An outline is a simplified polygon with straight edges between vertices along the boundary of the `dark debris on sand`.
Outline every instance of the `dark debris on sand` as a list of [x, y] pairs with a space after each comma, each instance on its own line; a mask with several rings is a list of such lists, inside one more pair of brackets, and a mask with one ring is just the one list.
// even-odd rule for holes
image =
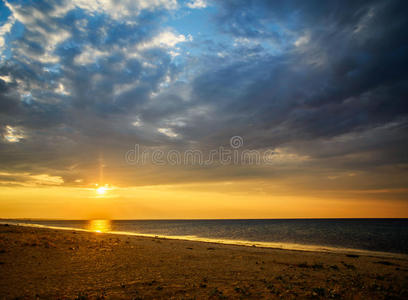
[[106, 234], [38, 229], [0, 225], [0, 299], [197, 299], [408, 299], [408, 261], [404, 259], [371, 257], [362, 255], [354, 256], [343, 254], [308, 252], [213, 244], [198, 242], [169, 240], [156, 238], [117, 236]]

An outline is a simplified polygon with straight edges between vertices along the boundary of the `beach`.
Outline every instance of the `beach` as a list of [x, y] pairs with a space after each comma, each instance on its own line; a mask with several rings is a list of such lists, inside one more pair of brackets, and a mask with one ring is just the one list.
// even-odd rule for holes
[[371, 299], [408, 299], [408, 259], [401, 257], [386, 257], [367, 255], [286, 250], [149, 237], [122, 235], [116, 234], [28, 227], [2, 224], [0, 228], [0, 299], [187, 299], [292, 299], [296, 298]]

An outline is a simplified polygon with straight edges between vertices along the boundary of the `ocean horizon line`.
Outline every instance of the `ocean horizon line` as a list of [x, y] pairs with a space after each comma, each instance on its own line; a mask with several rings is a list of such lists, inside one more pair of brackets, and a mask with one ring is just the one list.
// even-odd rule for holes
[[101, 218], [81, 218], [77, 219], [65, 218], [0, 218], [0, 221], [7, 220], [30, 220], [53, 221], [80, 221], [99, 220], [122, 221], [204, 221], [209, 220], [207, 221], [215, 220], [213, 221], [228, 220], [408, 220], [408, 218], [402, 217], [360, 217], [352, 218], [344, 217], [340, 218], [322, 217], [310, 217], [288, 218], [136, 218], [132, 219], [126, 218], [125, 219], [100, 217]]
[[[263, 248], [270, 249], [295, 251], [314, 252], [332, 253], [336, 254], [353, 255], [358, 255], [378, 257], [403, 259], [408, 260], [408, 254], [391, 252], [375, 251], [363, 249], [345, 248], [311, 244], [303, 244], [279, 242], [268, 242], [244, 240], [206, 238], [195, 236], [180, 236], [156, 234], [151, 234], [123, 231], [111, 231], [101, 232], [89, 229], [70, 227], [51, 226], [39, 224], [21, 223], [15, 223], [10, 225], [37, 228], [50, 229], [66, 231], [76, 231], [107, 235], [108, 234], [152, 238], [158, 239], [177, 240], [226, 245]], [[0, 218], [0, 224], [4, 224], [1, 220]]]

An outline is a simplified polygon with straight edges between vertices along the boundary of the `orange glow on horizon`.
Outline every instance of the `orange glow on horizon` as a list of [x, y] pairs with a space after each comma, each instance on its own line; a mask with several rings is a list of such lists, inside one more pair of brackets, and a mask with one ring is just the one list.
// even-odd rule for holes
[[186, 219], [265, 218], [357, 218], [374, 217], [379, 218], [408, 216], [408, 203], [404, 200], [405, 190], [396, 189], [384, 190], [307, 190], [298, 186], [294, 189], [284, 189], [280, 186], [257, 181], [228, 181], [228, 182], [141, 186], [137, 187], [114, 187], [109, 185], [76, 187], [53, 186], [47, 187], [3, 187], [0, 191], [0, 218], [95, 219]]

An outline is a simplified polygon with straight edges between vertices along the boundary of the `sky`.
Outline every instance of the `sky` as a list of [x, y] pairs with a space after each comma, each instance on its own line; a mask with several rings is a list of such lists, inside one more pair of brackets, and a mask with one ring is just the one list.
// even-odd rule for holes
[[301, 218], [408, 217], [408, 32], [408, 3], [395, 0], [348, 1], [186, 0], [94, 0], [4, 1], [0, 1], [0, 218], [54, 218], [77, 219], [100, 218], [124, 219], [189, 218]]

